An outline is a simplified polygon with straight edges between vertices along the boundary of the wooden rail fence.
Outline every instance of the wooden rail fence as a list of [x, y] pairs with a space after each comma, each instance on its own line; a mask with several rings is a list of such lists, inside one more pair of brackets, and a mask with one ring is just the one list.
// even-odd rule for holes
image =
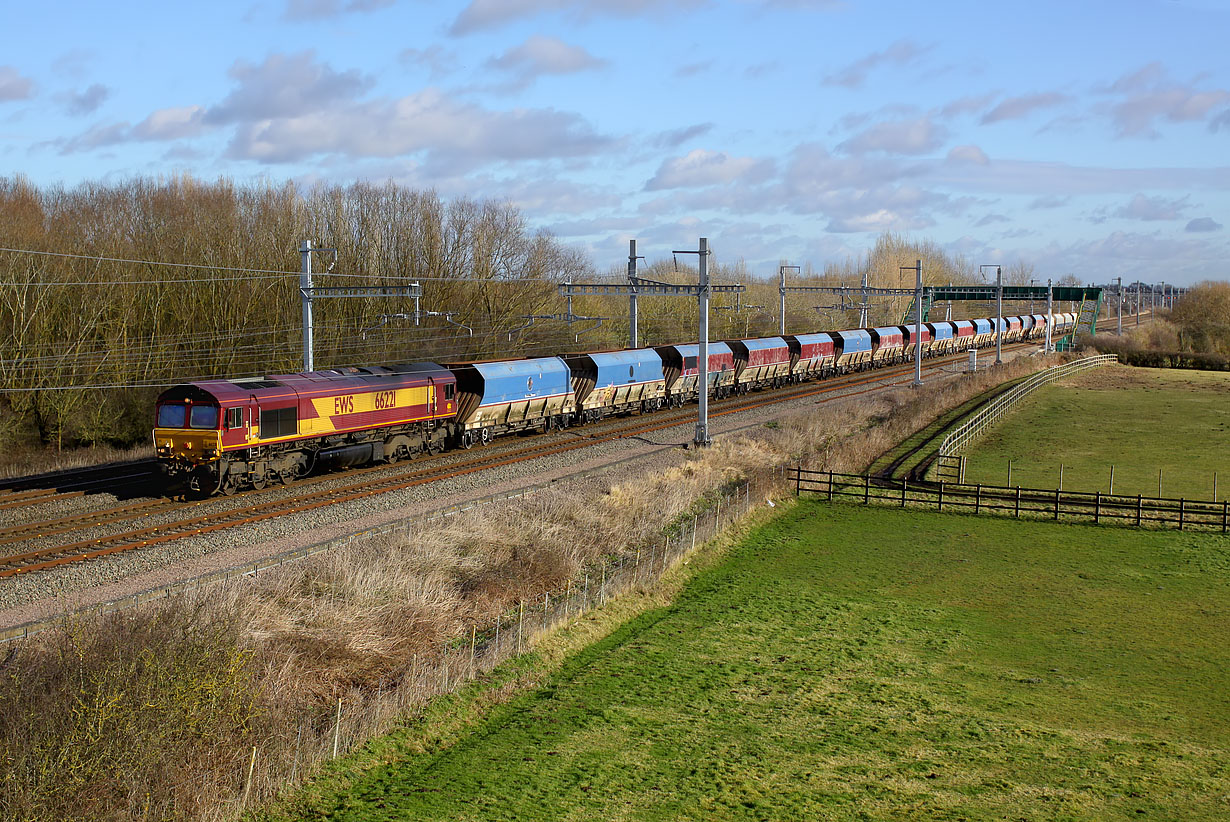
[[1230, 533], [1230, 501], [1195, 500], [1080, 492], [1059, 490], [945, 482], [927, 482], [796, 468], [789, 469], [788, 477], [794, 484], [797, 496], [805, 493], [818, 494], [831, 501], [852, 502], [1024, 518], [1100, 524], [1117, 524], [1135, 527], [1154, 527]]

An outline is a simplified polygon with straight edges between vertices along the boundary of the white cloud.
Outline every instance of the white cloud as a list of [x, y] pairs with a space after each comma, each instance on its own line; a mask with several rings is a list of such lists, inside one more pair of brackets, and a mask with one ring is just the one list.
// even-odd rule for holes
[[1138, 193], [1127, 203], [1114, 211], [1113, 216], [1122, 218], [1146, 221], [1175, 220], [1181, 219], [1183, 210], [1190, 206], [1187, 197], [1170, 200], [1160, 197], [1150, 197]]
[[921, 47], [909, 40], [900, 40], [881, 51], [875, 52], [842, 68], [824, 78], [824, 84], [856, 89], [864, 84], [869, 73], [876, 68], [887, 65], [898, 66], [906, 66], [916, 63], [925, 55], [932, 50], [932, 47]]
[[33, 96], [34, 88], [33, 80], [20, 74], [14, 66], [0, 66], [0, 102], [27, 99]]
[[977, 146], [971, 145], [963, 145], [955, 147], [948, 152], [947, 159], [950, 163], [964, 163], [985, 166], [989, 164], [990, 160], [983, 150]]
[[953, 117], [985, 110], [995, 97], [995, 93], [982, 95], [963, 97], [946, 104], [939, 110], [943, 117]]
[[1006, 120], [1021, 119], [1040, 109], [1051, 108], [1069, 101], [1069, 96], [1055, 92], [1024, 95], [1005, 99], [981, 117], [981, 124], [990, 124]]
[[517, 109], [497, 112], [451, 99], [433, 88], [398, 99], [363, 102], [297, 116], [264, 119], [241, 125], [229, 147], [230, 156], [267, 163], [289, 162], [323, 154], [338, 154], [354, 157], [394, 157], [426, 151], [435, 155], [479, 164], [491, 161], [586, 156], [611, 145], [611, 139], [597, 134], [577, 115], [549, 109]]
[[1029, 203], [1027, 207], [1032, 210], [1049, 209], [1053, 209], [1062, 207], [1066, 205], [1071, 201], [1071, 197], [1061, 196], [1042, 196], [1035, 199]]
[[110, 90], [102, 84], [95, 83], [80, 92], [68, 92], [58, 98], [64, 102], [66, 111], [73, 116], [82, 116], [90, 114], [97, 110], [110, 95]]
[[932, 220], [912, 218], [888, 209], [880, 209], [870, 212], [844, 217], [837, 217], [831, 220], [826, 227], [827, 231], [839, 233], [873, 232], [880, 233], [891, 231], [909, 231], [927, 228], [934, 224]]
[[654, 177], [645, 185], [646, 190], [653, 190], [688, 187], [701, 187], [729, 183], [739, 180], [763, 180], [772, 167], [767, 161], [749, 157], [733, 157], [724, 152], [696, 149], [681, 157], [669, 158], [662, 163]]
[[674, 76], [681, 79], [694, 76], [700, 75], [708, 71], [714, 63], [710, 60], [706, 60], [685, 64], [680, 66], [673, 71]]
[[683, 9], [698, 8], [708, 4], [711, 0], [472, 0], [455, 19], [449, 31], [456, 36], [470, 34], [482, 30], [500, 27], [518, 20], [527, 19], [551, 12], [567, 12], [570, 17], [585, 20], [601, 16], [633, 17], [645, 13], [660, 13]]
[[[1205, 121], [1212, 111], [1230, 102], [1230, 91], [1223, 89], [1198, 90], [1193, 83], [1183, 84], [1171, 80], [1162, 66], [1154, 61], [1132, 74], [1125, 75], [1103, 91], [1108, 94], [1122, 99], [1110, 106], [1110, 115], [1118, 136], [1159, 137], [1155, 124], [1159, 121], [1174, 123]], [[1215, 131], [1221, 120], [1221, 115], [1209, 124]]]
[[536, 35], [530, 37], [522, 44], [487, 62], [489, 68], [508, 72], [516, 77], [519, 85], [527, 85], [540, 76], [549, 74], [556, 75], [570, 74], [603, 67], [606, 62], [593, 56], [583, 48], [573, 46], [555, 38]]
[[997, 159], [985, 168], [944, 162], [926, 166], [926, 177], [934, 183], [987, 194], [1006, 193], [1029, 194], [1057, 204], [1062, 198], [1078, 195], [1137, 192], [1144, 190], [1230, 190], [1230, 166], [1204, 168], [1180, 167], [1156, 168], [1125, 168], [1079, 166], [1063, 163]]
[[927, 154], [936, 151], [948, 138], [948, 132], [945, 127], [932, 122], [928, 116], [908, 120], [876, 124], [842, 143], [838, 148], [853, 154], [858, 154], [876, 151], [892, 154], [913, 155]]
[[347, 13], [368, 12], [390, 7], [395, 4], [396, 0], [338, 0], [288, 0], [284, 14], [284, 19], [292, 21], [300, 21], [325, 19]]
[[203, 122], [207, 111], [203, 106], [187, 106], [157, 110], [150, 114], [147, 118], [132, 129], [130, 139], [139, 140], [176, 140], [197, 136], [207, 130]]
[[1221, 230], [1224, 226], [1209, 217], [1203, 217], [1194, 219], [1188, 222], [1184, 230], [1190, 233], [1212, 232]]
[[660, 133], [650, 141], [653, 145], [666, 148], [676, 148], [686, 142], [711, 132], [713, 128], [713, 123], [701, 123]]
[[247, 122], [266, 118], [302, 116], [307, 113], [332, 108], [359, 97], [370, 88], [373, 82], [354, 69], [338, 73], [325, 63], [317, 62], [312, 50], [292, 54], [271, 54], [259, 65], [237, 60], [228, 73], [238, 84], [224, 100], [209, 109], [206, 118], [212, 124]]

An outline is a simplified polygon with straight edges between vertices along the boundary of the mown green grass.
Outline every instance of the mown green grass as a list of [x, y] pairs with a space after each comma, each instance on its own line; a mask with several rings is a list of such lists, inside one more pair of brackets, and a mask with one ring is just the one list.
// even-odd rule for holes
[[1004, 485], [1007, 481], [1008, 460], [1012, 459], [1012, 485], [1052, 489], [1058, 486], [1060, 463], [1064, 465], [1063, 487], [1067, 490], [1108, 492], [1111, 464], [1115, 467], [1114, 491], [1119, 494], [1157, 496], [1159, 467], [1162, 472], [1162, 495], [1171, 498], [1213, 499], [1213, 472], [1218, 472], [1218, 499], [1230, 498], [1230, 373], [1114, 368], [1041, 388], [979, 440], [967, 455], [966, 482]]
[[378, 742], [380, 766], [302, 793], [278, 818], [355, 820], [622, 819], [1224, 819], [1230, 810], [1230, 649], [1230, 541], [1223, 537], [1010, 521], [803, 502], [736, 547], [727, 561], [699, 573], [670, 606], [643, 614], [567, 661], [547, 685], [496, 708], [459, 740], [425, 752], [419, 724]]

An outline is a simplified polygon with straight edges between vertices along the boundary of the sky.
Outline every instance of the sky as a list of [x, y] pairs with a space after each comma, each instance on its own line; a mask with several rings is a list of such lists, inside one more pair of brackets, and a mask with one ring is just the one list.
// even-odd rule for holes
[[1188, 283], [1230, 277], [1230, 0], [1014, 0], [924, 3], [895, 0], [315, 0], [101, 3], [4, 0], [7, 36], [0, 52], [0, 176], [23, 175], [43, 187], [181, 174], [246, 183], [397, 183], [453, 196], [512, 201], [537, 226], [586, 251], [600, 271], [625, 264], [629, 238], [652, 262], [707, 237], [719, 262], [743, 261], [756, 276], [774, 276], [780, 263], [822, 265], [860, 256], [883, 231], [933, 243], [976, 264], [1030, 264], [1038, 277]]

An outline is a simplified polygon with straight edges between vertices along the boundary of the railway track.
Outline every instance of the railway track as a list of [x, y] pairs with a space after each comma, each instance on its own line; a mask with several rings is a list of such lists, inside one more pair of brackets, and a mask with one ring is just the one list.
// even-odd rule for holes
[[136, 491], [153, 484], [158, 476], [157, 462], [152, 458], [49, 473], [0, 481], [0, 510], [43, 504], [53, 499], [67, 499], [105, 491], [112, 493], [125, 489]]
[[[437, 465], [438, 457], [397, 464], [398, 471], [390, 477], [388, 465], [355, 470], [351, 475], [373, 475], [341, 486], [312, 490], [312, 486], [338, 480], [337, 473], [312, 477], [288, 487], [293, 492], [307, 491], [281, 500], [270, 499], [270, 489], [224, 498], [231, 506], [217, 511], [218, 498], [190, 503], [161, 499], [149, 499], [98, 511], [0, 529], [0, 552], [7, 546], [36, 539], [73, 534], [101, 526], [128, 523], [172, 510], [206, 506], [203, 513], [169, 522], [86, 539], [70, 541], [0, 557], [0, 579], [223, 530], [444, 480], [496, 467], [586, 448], [597, 443], [638, 436], [674, 427], [695, 419], [695, 408], [687, 407], [651, 415], [613, 418], [578, 429], [569, 429], [548, 440], [493, 451], [491, 445], [480, 452], [454, 451], [448, 454], [455, 459]], [[711, 418], [814, 396], [835, 395], [831, 399], [845, 398], [904, 384], [912, 378], [912, 366], [898, 365], [818, 383], [805, 383], [763, 395], [744, 395], [711, 402]], [[924, 369], [931, 373], [963, 358], [955, 356], [928, 360]], [[1027, 342], [1004, 347], [1031, 347]]]

